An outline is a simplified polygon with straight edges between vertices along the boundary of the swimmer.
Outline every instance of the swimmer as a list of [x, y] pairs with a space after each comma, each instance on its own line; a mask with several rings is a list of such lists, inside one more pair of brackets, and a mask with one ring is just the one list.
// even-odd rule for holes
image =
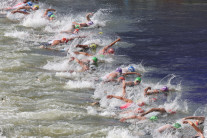
[[[111, 47], [117, 42], [121, 40], [119, 37], [118, 39], [111, 43], [110, 45], [106, 46], [98, 52], [100, 55], [105, 55], [114, 54], [114, 49], [110, 48]], [[92, 47], [90, 48], [96, 51], [96, 49], [97, 45], [95, 44], [93, 45], [78, 45], [75, 47], [80, 47], [84, 48], [83, 47], [85, 48]], [[92, 55], [85, 52], [80, 52], [82, 53], [78, 53], [81, 54], [91, 56], [92, 56]]]
[[29, 11], [32, 10], [34, 11], [39, 9], [39, 5], [34, 5], [33, 7], [29, 6], [24, 6], [20, 7], [10, 13], [14, 14], [17, 13], [21, 13], [26, 15], [30, 14]]
[[175, 130], [179, 128], [181, 128], [181, 124], [180, 123], [176, 123], [172, 125], [171, 124], [167, 124], [158, 128], [157, 130], [159, 133], [163, 133], [165, 131], [170, 129]]
[[77, 72], [84, 72], [90, 70], [94, 70], [92, 71], [96, 70], [96, 68], [98, 65], [98, 58], [94, 57], [93, 57], [89, 60], [83, 60], [85, 61], [81, 60], [80, 60], [74, 57], [71, 57], [70, 61], [69, 59], [69, 62], [74, 60], [78, 63], [79, 63], [82, 68], [80, 71]]
[[[124, 77], [120, 77], [116, 80], [119, 82], [121, 81], [125, 84], [124, 85], [132, 87], [140, 84], [141, 82], [141, 77], [137, 77], [134, 81], [128, 81], [126, 82]], [[122, 73], [122, 75], [123, 75], [123, 74]]]
[[[197, 125], [191, 121], [187, 120], [185, 120], [184, 119], [183, 124], [187, 124], [187, 123], [191, 125], [194, 129], [195, 131], [196, 129], [197, 135], [194, 137], [192, 138], [200, 138], [198, 137], [203, 138], [205, 138], [203, 133], [203, 129], [201, 129], [197, 126], [199, 125]], [[202, 116], [202, 118], [203, 118], [203, 117]], [[204, 118], [205, 120], [205, 117]]]
[[[161, 93], [162, 93], [170, 92], [171, 90], [171, 92], [176, 90], [174, 89], [170, 89], [166, 86], [164, 86], [160, 89], [157, 89], [151, 90], [151, 87], [147, 87], [144, 91], [144, 95], [146, 96], [147, 95], [151, 95]], [[149, 91], [150, 90], [152, 91]]]
[[115, 79], [120, 76], [121, 74], [122, 76], [122, 69], [121, 68], [117, 68], [116, 70], [110, 73], [105, 76], [104, 77], [104, 82], [118, 81]]
[[126, 93], [126, 86], [135, 86], [139, 84], [140, 84], [141, 80], [140, 76], [139, 78], [138, 76], [133, 83], [133, 81], [125, 82], [125, 80], [122, 80], [123, 87], [124, 91], [123, 89], [123, 95], [121, 96], [125, 97]]
[[128, 119], [133, 119], [144, 120], [148, 118], [144, 117], [144, 116], [152, 112], [157, 112], [164, 113], [175, 114], [176, 112], [171, 110], [167, 110], [164, 108], [153, 108], [143, 113], [139, 116], [134, 116], [136, 115], [124, 118], [121, 118], [120, 121], [123, 122]]
[[5, 11], [12, 10], [13, 10], [23, 6], [27, 6], [27, 4], [29, 1], [30, 0], [25, 0], [21, 3], [19, 3], [11, 7], [0, 9], [3, 10], [7, 10]]
[[[118, 96], [118, 97], [114, 95], [108, 95], [107, 98], [109, 99], [114, 98], [122, 100], [126, 102], [130, 102], [131, 104], [133, 101], [129, 99], [124, 98], [126, 97], [126, 84], [125, 80], [122, 80], [122, 96]], [[140, 81], [141, 81], [141, 80], [140, 79]]]
[[90, 50], [91, 53], [95, 54], [96, 52], [96, 50], [98, 46], [98, 44], [92, 43], [93, 44], [85, 45], [79, 45], [81, 44], [76, 45], [76, 47], [81, 48], [82, 48], [81, 52], [85, 52], [89, 50]]
[[[199, 133], [194, 137], [198, 136], [202, 137], [203, 133], [204, 125], [205, 117], [203, 116], [187, 116], [189, 117], [182, 118], [184, 124], [187, 123], [188, 123]], [[196, 120], [194, 121], [187, 121], [190, 119], [191, 120]]]
[[189, 116], [181, 119], [184, 121], [189, 119], [196, 120], [194, 123], [198, 126], [199, 124], [203, 124], [205, 119], [205, 117], [203, 116]]
[[[183, 118], [182, 119], [184, 124], [187, 124], [188, 123], [192, 126], [194, 123], [197, 128], [197, 130], [200, 129], [200, 130], [196, 132], [201, 132], [202, 132], [203, 128], [203, 126], [200, 127], [200, 124], [201, 126], [204, 122], [205, 118], [204, 116], [191, 116]], [[173, 125], [167, 124], [159, 128], [158, 127], [158, 132], [162, 133], [163, 132], [168, 129], [173, 129], [173, 130], [177, 129], [181, 127], [181, 124], [177, 123], [176, 123]], [[187, 121], [188, 119], [195, 120], [197, 120], [193, 122], [191, 121], [189, 122]], [[201, 133], [200, 134], [198, 133], [197, 136], [199, 136]]]
[[68, 43], [68, 42], [73, 40], [77, 38], [84, 38], [87, 36], [78, 36], [70, 38], [66, 39], [68, 38], [63, 38], [59, 40], [53, 40], [49, 42], [43, 43], [40, 44], [44, 46], [41, 46], [41, 48], [44, 48], [46, 46], [55, 46], [60, 44], [64, 44]]
[[[53, 9], [47, 9], [44, 14], [43, 16], [47, 18], [49, 20], [54, 20], [55, 16], [54, 13], [52, 13], [57, 10]], [[53, 11], [53, 12], [52, 12], [52, 11]]]
[[91, 20], [90, 17], [91, 15], [92, 17], [93, 13], [89, 13], [86, 15], [87, 23], [81, 23], [73, 22], [73, 23], [72, 27], [76, 29], [77, 27], [79, 29], [83, 27], [88, 27], [94, 24]]
[[135, 66], [130, 66], [127, 68], [128, 67], [122, 68], [124, 74], [125, 73], [132, 72], [136, 72], [135, 68], [133, 67]]
[[[93, 23], [90, 18], [90, 14], [92, 17], [93, 13], [88, 13], [86, 16], [86, 18], [88, 22], [86, 23], [79, 23], [75, 22], [71, 23], [74, 25], [72, 25], [72, 29], [67, 30], [65, 31], [61, 31], [61, 33], [71, 33], [75, 34], [78, 33], [79, 29], [81, 29], [81, 27], [87, 27], [91, 25], [93, 25]], [[76, 29], [73, 31], [71, 30]]]
[[118, 39], [117, 39], [113, 42], [110, 44], [106, 46], [98, 52], [100, 55], [109, 55], [114, 54], [115, 50], [113, 48], [109, 48], [111, 47], [117, 42], [121, 40], [119, 37]]
[[76, 34], [78, 34], [79, 30], [77, 27], [76, 30], [75, 28], [72, 32], [72, 30], [62, 31], [59, 33], [71, 33], [75, 35]]

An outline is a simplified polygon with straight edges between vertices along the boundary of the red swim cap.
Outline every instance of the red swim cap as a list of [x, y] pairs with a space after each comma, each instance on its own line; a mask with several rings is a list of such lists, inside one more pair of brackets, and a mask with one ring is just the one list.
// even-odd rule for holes
[[125, 80], [125, 78], [123, 77], [119, 77], [118, 80]]
[[112, 48], [111, 47], [108, 51], [109, 54], [114, 54], [115, 50]]
[[138, 103], [138, 106], [144, 106], [145, 104], [145, 102], [140, 102], [142, 103]]
[[170, 109], [169, 111], [168, 109], [168, 113], [173, 114], [177, 113], [175, 112], [177, 111], [174, 111]]
[[144, 111], [142, 108], [138, 108], [137, 111], [139, 113], [143, 113]]
[[62, 41], [66, 41], [67, 39], [66, 38], [62, 38]]

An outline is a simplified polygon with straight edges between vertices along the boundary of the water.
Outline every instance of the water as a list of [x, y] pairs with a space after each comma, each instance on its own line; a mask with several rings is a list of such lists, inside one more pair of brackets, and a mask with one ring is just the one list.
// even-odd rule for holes
[[[0, 48], [1, 52], [0, 83], [1, 88], [0, 95], [2, 99], [0, 109], [0, 133], [1, 137], [42, 137], [46, 136], [51, 137], [129, 137], [180, 137], [180, 133], [172, 134], [157, 134], [154, 130], [158, 127], [167, 123], [179, 122], [182, 117], [194, 115], [199, 115], [206, 116], [206, 75], [206, 43], [207, 26], [206, 21], [207, 5], [206, 1], [199, 0], [195, 2], [186, 0], [180, 1], [143, 1], [139, 0], [135, 1], [124, 0], [120, 1], [114, 1], [104, 0], [98, 1], [92, 0], [85, 2], [78, 0], [74, 1], [58, 0], [40, 1], [40, 7], [44, 8], [51, 7], [57, 9], [57, 20], [50, 22], [41, 17], [44, 11], [41, 9], [25, 18], [21, 15], [12, 15], [8, 13], [6, 18], [0, 18]], [[116, 56], [104, 59], [107, 64], [102, 64], [99, 73], [90, 74], [84, 73], [69, 73], [63, 71], [74, 68], [78, 68], [77, 64], [68, 64], [68, 58], [67, 53], [62, 53], [54, 51], [49, 51], [38, 48], [40, 42], [46, 42], [53, 39], [57, 39], [69, 36], [58, 32], [69, 29], [72, 21], [85, 21], [85, 14], [92, 11], [96, 14], [92, 18], [95, 24], [94, 27], [82, 31], [79, 35], [89, 35], [90, 37], [83, 40], [84, 44], [95, 42], [103, 46], [108, 44], [120, 37], [121, 41], [114, 46], [116, 50]], [[128, 97], [137, 102], [137, 99], [151, 104], [145, 108], [158, 107], [173, 108], [177, 110], [177, 114], [168, 116], [164, 115], [156, 122], [130, 120], [128, 123], [121, 123], [119, 120], [121, 116], [129, 116], [129, 114], [122, 115], [113, 107], [125, 104], [118, 100], [110, 100], [106, 99], [106, 93], [109, 94], [121, 95], [121, 86], [117, 85], [105, 84], [98, 83], [94, 80], [105, 75], [119, 66], [125, 67], [130, 64], [134, 65], [142, 75], [142, 81], [141, 85], [134, 88], [127, 88]], [[167, 85], [178, 90], [167, 97], [161, 96], [159, 101], [151, 103], [148, 99], [143, 96], [143, 91], [148, 85], [157, 88], [163, 85]], [[78, 44], [82, 40], [75, 40], [66, 45], [61, 46], [58, 48], [67, 48]], [[1, 8], [11, 4], [12, 0], [8, 1], [4, 0], [0, 5]], [[91, 106], [90, 102], [100, 101], [100, 106]], [[185, 133], [194, 132], [190, 127]], [[102, 36], [97, 32], [103, 32]], [[131, 76], [129, 80], [134, 79]]]

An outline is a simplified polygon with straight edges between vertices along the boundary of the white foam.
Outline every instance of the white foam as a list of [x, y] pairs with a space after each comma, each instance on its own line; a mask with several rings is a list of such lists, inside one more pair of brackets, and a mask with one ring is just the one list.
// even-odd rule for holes
[[70, 81], [72, 80], [68, 81], [66, 85], [65, 84], [65, 88], [74, 90], [79, 89], [94, 89], [94, 83], [87, 81]]
[[106, 137], [107, 138], [139, 138], [139, 136], [133, 136], [129, 130], [128, 129], [120, 128], [114, 128], [114, 129], [109, 131]]
[[70, 69], [70, 65], [68, 64], [68, 60], [65, 60], [61, 61], [53, 62], [49, 62], [44, 66], [43, 67], [43, 68], [48, 70], [63, 71], [68, 71], [66, 70]]
[[37, 28], [45, 26], [48, 24], [49, 24], [49, 20], [48, 20], [45, 18], [43, 16], [44, 11], [43, 10], [40, 10], [33, 12], [28, 15], [23, 19], [22, 24], [23, 26]]
[[16, 31], [7, 32], [3, 35], [5, 36], [14, 38], [25, 39], [26, 39], [31, 36], [30, 35], [28, 32], [20, 31], [14, 30]]
[[93, 107], [89, 106], [85, 109], [87, 109], [88, 114], [92, 115], [96, 115], [97, 113], [97, 112]]

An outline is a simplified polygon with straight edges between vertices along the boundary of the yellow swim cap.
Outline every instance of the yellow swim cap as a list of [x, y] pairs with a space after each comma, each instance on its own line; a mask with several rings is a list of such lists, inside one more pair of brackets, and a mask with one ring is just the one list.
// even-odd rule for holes
[[35, 8], [39, 9], [39, 5], [34, 5]]

